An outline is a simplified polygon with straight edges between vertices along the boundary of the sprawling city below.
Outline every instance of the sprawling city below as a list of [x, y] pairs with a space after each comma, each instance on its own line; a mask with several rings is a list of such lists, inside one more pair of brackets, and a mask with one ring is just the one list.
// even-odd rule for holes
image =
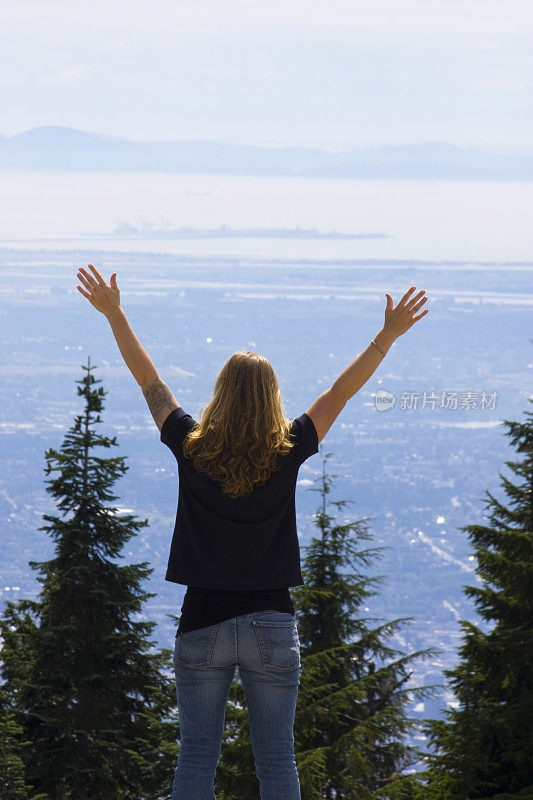
[[[266, 355], [277, 373], [287, 418], [303, 413], [369, 343], [383, 325], [386, 290], [396, 302], [411, 285], [427, 290], [429, 315], [396, 341], [372, 378], [347, 404], [315, 454], [301, 466], [295, 499], [303, 568], [306, 545], [317, 532], [313, 516], [321, 504], [319, 489], [324, 459], [327, 473], [336, 474], [330, 500], [350, 500], [341, 512], [331, 505], [329, 511], [339, 523], [364, 519], [374, 540], [360, 545], [386, 548], [365, 574], [384, 577], [363, 613], [377, 621], [411, 617], [389, 644], [407, 653], [433, 646], [441, 649], [438, 658], [418, 662], [412, 685], [443, 683], [442, 670], [456, 664], [461, 631], [457, 620], [468, 619], [483, 627], [462, 586], [478, 582], [472, 548], [461, 526], [485, 521], [483, 499], [487, 489], [504, 501], [499, 472], [510, 475], [504, 461], [515, 458], [500, 421], [521, 419], [527, 407], [527, 375], [516, 368], [531, 359], [525, 328], [532, 296], [523, 294], [523, 267], [487, 268], [475, 263], [426, 264], [335, 261], [186, 257], [117, 252], [0, 250], [2, 304], [1, 373], [2, 396], [0, 493], [3, 549], [0, 592], [1, 599], [36, 598], [40, 587], [27, 561], [52, 558], [53, 544], [41, 527], [44, 514], [58, 514], [44, 487], [45, 450], [58, 447], [83, 405], [76, 390], [89, 356], [107, 394], [100, 432], [118, 437], [113, 454], [127, 456], [128, 473], [114, 485], [117, 509], [150, 521], [122, 553], [127, 562], [148, 561], [154, 570], [144, 589], [156, 594], [144, 604], [143, 616], [157, 622], [153, 639], [158, 646], [171, 647], [185, 586], [164, 581], [175, 515], [178, 483], [175, 459], [163, 444], [141, 391], [121, 357], [108, 322], [76, 291], [76, 269], [92, 261], [107, 279], [116, 270], [122, 305], [131, 325], [181, 406], [195, 418], [211, 397], [216, 374], [231, 354], [242, 347]], [[414, 715], [439, 717], [454, 697], [445, 689], [441, 696], [414, 706]], [[387, 404], [376, 401], [386, 392]]]

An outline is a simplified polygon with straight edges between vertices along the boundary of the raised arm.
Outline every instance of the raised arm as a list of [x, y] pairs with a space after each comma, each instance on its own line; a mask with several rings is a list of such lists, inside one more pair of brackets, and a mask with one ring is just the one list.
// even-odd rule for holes
[[148, 354], [134, 333], [120, 305], [120, 293], [116, 280], [116, 273], [112, 273], [109, 286], [93, 265], [89, 263], [93, 276], [82, 267], [76, 275], [89, 291], [84, 291], [79, 285], [77, 288], [97, 310], [106, 316], [110, 324], [118, 346], [124, 360], [142, 390], [154, 420], [160, 432], [167, 417], [179, 404], [170, 389], [159, 377], [157, 371]]
[[88, 299], [92, 306], [104, 315], [108, 319], [123, 359], [139, 385], [143, 388], [159, 376], [148, 354], [133, 331], [120, 304], [120, 292], [116, 280], [116, 272], [111, 275], [110, 284], [106, 283], [99, 271], [89, 263], [93, 276], [82, 267], [76, 275], [88, 291], [84, 291], [81, 287], [77, 286], [78, 290]]
[[395, 308], [390, 294], [386, 293], [387, 300], [384, 325], [368, 346], [345, 370], [327, 391], [320, 395], [306, 413], [311, 417], [317, 431], [319, 443], [324, 437], [347, 402], [371, 377], [395, 340], [409, 329], [416, 322], [428, 313], [428, 309], [414, 316], [428, 298], [424, 297], [425, 289], [410, 297], [417, 287], [412, 286], [403, 296]]

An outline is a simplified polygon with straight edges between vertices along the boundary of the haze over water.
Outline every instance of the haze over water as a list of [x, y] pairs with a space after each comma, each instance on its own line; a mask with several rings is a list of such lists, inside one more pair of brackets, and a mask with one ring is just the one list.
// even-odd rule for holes
[[[0, 198], [0, 246], [72, 249], [83, 243], [97, 250], [190, 254], [255, 256], [261, 258], [402, 259], [476, 261], [533, 261], [530, 210], [533, 206], [533, 182], [470, 182], [247, 177], [145, 173], [67, 173], [2, 170], [0, 180], [3, 188]], [[363, 234], [382, 234], [389, 238], [338, 240], [254, 238], [214, 239], [109, 239], [98, 234], [110, 234], [119, 223], [150, 224], [157, 228], [219, 228], [300, 228]]]

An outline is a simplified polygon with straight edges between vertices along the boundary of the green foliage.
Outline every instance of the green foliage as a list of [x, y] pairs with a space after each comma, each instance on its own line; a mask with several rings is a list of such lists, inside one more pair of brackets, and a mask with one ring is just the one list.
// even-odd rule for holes
[[464, 587], [465, 594], [472, 598], [483, 619], [496, 623], [489, 634], [467, 621], [460, 621], [464, 636], [459, 652], [461, 661], [454, 669], [445, 671], [459, 702], [459, 707], [446, 710], [444, 720], [428, 721], [425, 727], [435, 752], [428, 755], [426, 796], [428, 800], [522, 800], [533, 795], [533, 562], [533, 432], [530, 412], [526, 412], [526, 422], [503, 421], [512, 445], [525, 457], [519, 462], [504, 462], [521, 481], [515, 484], [500, 474], [503, 487], [509, 499], [507, 508], [488, 491], [485, 501], [490, 525], [467, 525], [462, 528], [473, 543], [482, 585]]
[[11, 706], [9, 697], [4, 687], [0, 687], [0, 800], [46, 800], [46, 796], [42, 794], [36, 795], [31, 792], [26, 782], [25, 775], [25, 767], [22, 758], [22, 751], [32, 744], [28, 741], [21, 741], [22, 727], [16, 722], [16, 710]]
[[[408, 685], [412, 674], [409, 668], [413, 661], [434, 656], [436, 651], [430, 648], [407, 655], [387, 645], [385, 641], [411, 618], [400, 618], [373, 626], [379, 619], [361, 617], [361, 610], [384, 576], [369, 578], [364, 574], [383, 548], [366, 548], [363, 543], [372, 538], [364, 519], [338, 526], [327, 512], [327, 500], [333, 476], [327, 476], [325, 470], [327, 455], [324, 460], [320, 486], [310, 490], [322, 493], [322, 507], [315, 515], [315, 525], [321, 533], [306, 548], [304, 576], [305, 585], [294, 590], [302, 652], [302, 670], [295, 724], [295, 751], [303, 797], [343, 800], [399, 800], [408, 796], [416, 782], [416, 773], [404, 774], [405, 769], [419, 761], [423, 755], [418, 749], [404, 743], [405, 736], [420, 724], [407, 717], [406, 705], [414, 699], [420, 700], [437, 692], [438, 686], [421, 687]], [[332, 505], [342, 508], [350, 501], [331, 501]]]
[[0, 622], [3, 637], [2, 673], [24, 741], [32, 742], [22, 755], [28, 784], [50, 800], [153, 800], [170, 796], [172, 775], [177, 757], [175, 707], [176, 703], [171, 650], [155, 651], [148, 637], [156, 623], [142, 620], [142, 603], [154, 595], [143, 592], [140, 585], [152, 571], [146, 563], [123, 565], [116, 563], [123, 545], [148, 524], [104, 504], [117, 498], [110, 490], [114, 482], [127, 471], [124, 457], [97, 457], [93, 448], [116, 446], [116, 441], [93, 431], [103, 408], [104, 390], [96, 387], [89, 363], [77, 393], [85, 398], [85, 409], [66, 435], [60, 451], [46, 450], [47, 473], [57, 472], [47, 488], [64, 517], [43, 515], [50, 524], [42, 527], [55, 541], [55, 557], [45, 562], [28, 562], [41, 573], [39, 601], [8, 602]]

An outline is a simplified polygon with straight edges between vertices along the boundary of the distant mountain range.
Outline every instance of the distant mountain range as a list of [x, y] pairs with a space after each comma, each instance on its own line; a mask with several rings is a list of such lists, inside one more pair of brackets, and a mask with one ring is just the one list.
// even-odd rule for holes
[[202, 140], [138, 143], [122, 137], [89, 133], [72, 128], [57, 126], [42, 126], [10, 137], [0, 136], [0, 168], [26, 170], [131, 172], [135, 171], [289, 177], [436, 180], [533, 180], [533, 154], [498, 155], [470, 147], [462, 147], [436, 142], [352, 150], [339, 153], [331, 153], [320, 149], [300, 147], [269, 147], [234, 144]]

